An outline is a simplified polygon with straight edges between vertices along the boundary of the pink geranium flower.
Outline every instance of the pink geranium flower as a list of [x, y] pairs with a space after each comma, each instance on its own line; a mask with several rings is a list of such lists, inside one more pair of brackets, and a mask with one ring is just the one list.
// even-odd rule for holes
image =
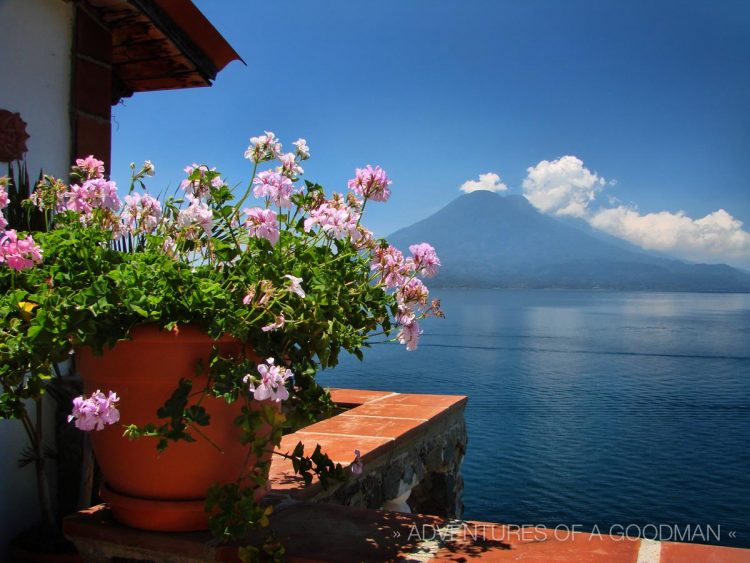
[[260, 383], [254, 384], [254, 378], [249, 374], [242, 380], [247, 384], [249, 389], [253, 394], [255, 400], [272, 400], [278, 402], [285, 400], [290, 396], [285, 386], [285, 382], [293, 376], [291, 370], [275, 365], [274, 358], [268, 358], [266, 362], [257, 366], [257, 370], [260, 376]]
[[7, 221], [2, 213], [2, 209], [6, 208], [9, 203], [9, 197], [7, 193], [6, 188], [4, 183], [2, 183], [3, 179], [0, 179], [0, 230], [4, 230], [7, 226]]
[[117, 188], [115, 182], [106, 180], [102, 178], [95, 178], [86, 181], [81, 185], [71, 185], [69, 190], [65, 193], [66, 205], [67, 210], [76, 212], [82, 215], [81, 219], [85, 223], [94, 209], [106, 209], [115, 212], [119, 210], [122, 204], [117, 194]]
[[291, 180], [287, 177], [276, 171], [268, 170], [258, 174], [253, 181], [253, 192], [256, 197], [260, 198], [264, 197], [268, 198], [276, 205], [282, 208], [286, 208], [290, 206], [290, 198], [293, 193], [294, 186]]
[[34, 264], [42, 263], [42, 252], [40, 247], [36, 245], [31, 235], [26, 235], [25, 238], [19, 238], [16, 230], [11, 229], [4, 232], [0, 239], [0, 263], [5, 263], [12, 269], [18, 271], [33, 267]]
[[266, 134], [250, 138], [250, 145], [244, 154], [245, 158], [257, 164], [258, 163], [277, 158], [281, 155], [282, 146], [273, 132], [265, 131]]
[[76, 159], [76, 168], [78, 168], [84, 177], [88, 179], [100, 179], [104, 177], [105, 170], [103, 161], [97, 159], [92, 155], [90, 155], [82, 159]]
[[0, 183], [0, 210], [3, 209], [8, 206], [9, 202], [9, 197], [5, 187], [5, 185]]
[[256, 293], [256, 289], [252, 286], [247, 292], [243, 298], [242, 302], [244, 305], [248, 305], [252, 304], [253, 300], [255, 299]]
[[422, 281], [416, 278], [415, 277], [402, 286], [398, 288], [396, 295], [399, 303], [407, 305], [426, 305], [429, 294], [429, 290]]
[[399, 343], [406, 346], [407, 351], [412, 351], [417, 349], [420, 334], [421, 334], [418, 321], [412, 320], [409, 322], [402, 325], [397, 337]]
[[279, 240], [279, 227], [276, 213], [269, 209], [263, 209], [259, 207], [247, 208], [242, 211], [246, 214], [245, 226], [248, 230], [248, 234], [252, 237], [263, 238], [267, 240], [274, 246]]
[[305, 298], [306, 294], [304, 290], [301, 286], [302, 279], [289, 274], [283, 276], [291, 281], [289, 289], [292, 293], [298, 294], [297, 295], [302, 298]]
[[213, 213], [206, 203], [188, 194], [187, 198], [190, 204], [187, 208], [180, 211], [177, 218], [177, 223], [185, 235], [186, 238], [191, 240], [200, 237], [200, 228], [208, 237], [211, 233], [213, 222]]
[[314, 209], [310, 211], [309, 217], [305, 219], [304, 226], [305, 231], [309, 232], [316, 224], [328, 235], [335, 239], [342, 239], [349, 235], [355, 241], [359, 239], [361, 235], [358, 229], [358, 225], [360, 217], [359, 211], [349, 205], [345, 202], [343, 197], [335, 193], [333, 198], [324, 202]]
[[281, 166], [276, 171], [288, 178], [293, 179], [304, 173], [304, 171], [297, 161], [295, 153], [287, 153], [280, 156], [279, 159]]
[[167, 236], [164, 240], [162, 244], [162, 251], [166, 254], [172, 256], [176, 253], [176, 246], [175, 242], [171, 236]]
[[130, 195], [125, 196], [125, 204], [123, 214], [123, 220], [127, 231], [132, 233], [141, 232], [151, 233], [157, 228], [162, 216], [162, 211], [160, 202], [155, 198], [147, 194], [142, 195], [136, 192]]
[[387, 247], [380, 247], [375, 250], [373, 259], [371, 265], [371, 270], [377, 270], [380, 274], [382, 282], [389, 288], [394, 288], [403, 284], [408, 276], [408, 269], [402, 253], [397, 249], [391, 245]]
[[300, 160], [306, 160], [310, 158], [310, 152], [309, 148], [305, 139], [300, 138], [296, 141], [292, 143], [296, 148], [296, 153]]
[[85, 431], [98, 430], [102, 430], [105, 426], [116, 423], [120, 418], [120, 414], [116, 406], [120, 399], [117, 394], [111, 391], [106, 396], [99, 389], [88, 398], [80, 396], [73, 399], [73, 405], [72, 414], [68, 416], [68, 422], [75, 420], [75, 426], [79, 429]]
[[214, 168], [209, 169], [207, 166], [194, 163], [185, 167], [184, 171], [189, 176], [195, 176], [193, 179], [187, 178], [181, 181], [180, 188], [184, 190], [186, 194], [197, 199], [211, 200], [211, 188], [218, 188], [225, 184]]
[[409, 249], [413, 256], [413, 262], [416, 270], [428, 278], [436, 275], [441, 264], [434, 247], [427, 243], [421, 243], [409, 246]]
[[383, 169], [378, 166], [374, 168], [370, 165], [365, 168], [357, 168], [355, 172], [355, 178], [349, 180], [348, 184], [348, 188], [357, 194], [367, 199], [371, 199], [375, 201], [386, 202], [390, 195], [390, 190], [388, 186], [392, 183]]
[[275, 321], [267, 325], [263, 326], [261, 330], [264, 332], [268, 332], [276, 330], [283, 327], [285, 323], [285, 318], [283, 313], [276, 317]]

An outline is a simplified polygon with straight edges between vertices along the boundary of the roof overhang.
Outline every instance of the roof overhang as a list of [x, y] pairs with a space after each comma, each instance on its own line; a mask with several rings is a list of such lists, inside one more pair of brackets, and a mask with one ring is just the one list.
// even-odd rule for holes
[[210, 22], [190, 0], [81, 0], [78, 4], [88, 9], [112, 34], [112, 67], [114, 83], [113, 103], [136, 92], [209, 86], [218, 74], [230, 61], [242, 59]]

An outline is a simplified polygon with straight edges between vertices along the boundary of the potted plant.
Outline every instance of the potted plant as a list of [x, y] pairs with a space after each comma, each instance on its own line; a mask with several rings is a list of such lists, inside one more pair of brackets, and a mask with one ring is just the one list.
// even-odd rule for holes
[[[42, 213], [51, 228], [32, 236], [9, 228], [0, 237], [0, 386], [0, 418], [28, 418], [25, 400], [42, 395], [53, 364], [74, 353], [84, 381], [84, 395], [75, 399], [69, 419], [81, 430], [89, 431], [105, 482], [102, 490], [116, 517], [132, 525], [149, 529], [183, 530], [209, 527], [219, 537], [237, 537], [252, 525], [264, 525], [269, 510], [259, 504], [267, 478], [270, 452], [278, 445], [285, 425], [313, 420], [331, 408], [330, 396], [314, 382], [316, 371], [336, 365], [341, 349], [360, 357], [372, 338], [391, 338], [412, 350], [417, 347], [422, 317], [443, 315], [420, 278], [434, 275], [441, 264], [429, 243], [413, 244], [409, 258], [383, 240], [376, 240], [360, 220], [367, 206], [388, 200], [391, 181], [380, 167], [358, 168], [345, 193], [326, 195], [322, 186], [300, 179], [310, 152], [304, 139], [296, 140], [294, 152], [285, 153], [273, 132], [253, 138], [244, 156], [253, 164], [249, 183], [236, 195], [216, 169], [196, 164], [187, 167], [179, 190], [169, 198], [150, 195], [144, 184], [155, 173], [153, 164], [131, 165], [131, 184], [122, 203], [114, 183], [105, 178], [102, 162], [90, 157], [76, 161], [69, 184], [45, 175], [25, 205]], [[315, 473], [324, 481], [344, 473], [317, 449], [307, 456], [302, 445], [285, 454], [308, 481]]]
[[[62, 487], [57, 488], [57, 496], [49, 481], [51, 470], [55, 468], [59, 481], [79, 486], [81, 465], [80, 461], [82, 440], [61, 423], [59, 415], [60, 409], [69, 410], [70, 400], [80, 392], [77, 381], [71, 377], [71, 361], [52, 364], [48, 379], [44, 382], [44, 391], [52, 400], [43, 403], [41, 393], [30, 396], [24, 411], [20, 413], [20, 421], [28, 442], [18, 460], [19, 471], [29, 471], [28, 466], [33, 467], [39, 508], [39, 522], [24, 530], [10, 541], [10, 555], [14, 561], [81, 561], [73, 545], [62, 534], [59, 525], [60, 518], [86, 498], [90, 499], [90, 485], [87, 498], [83, 487], [76, 491], [65, 488], [66, 495], [61, 495]], [[25, 122], [18, 113], [0, 110], [0, 161], [7, 162], [7, 176], [0, 178], [0, 233], [10, 230], [39, 231], [48, 227], [43, 214], [36, 209], [24, 209], [23, 203], [32, 193], [36, 184], [31, 183], [24, 155], [27, 151], [26, 142], [29, 138]], [[80, 498], [76, 499], [76, 493], [80, 493]]]

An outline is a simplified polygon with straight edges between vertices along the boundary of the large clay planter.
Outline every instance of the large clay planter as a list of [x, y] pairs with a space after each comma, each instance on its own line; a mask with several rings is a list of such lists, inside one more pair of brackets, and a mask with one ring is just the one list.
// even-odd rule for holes
[[[120, 423], [91, 433], [92, 446], [105, 480], [101, 495], [110, 504], [114, 519], [136, 528], [161, 531], [195, 531], [208, 529], [204, 501], [209, 486], [215, 482], [234, 482], [248, 467], [248, 447], [240, 444], [240, 430], [233, 423], [245, 402], [240, 400], [230, 405], [223, 400], [207, 397], [201, 402], [210, 416], [210, 425], [199, 429], [222, 451], [193, 432], [196, 442], [170, 442], [166, 450], [159, 455], [154, 438], [126, 439], [123, 435], [123, 425], [152, 423], [161, 424], [166, 421], [157, 419], [156, 412], [172, 394], [181, 378], [193, 378], [193, 391], [201, 389], [206, 374], [195, 376], [196, 366], [200, 359], [206, 367], [213, 347], [217, 346], [222, 354], [242, 354], [241, 342], [230, 338], [214, 341], [196, 327], [184, 326], [177, 332], [166, 332], [148, 324], [131, 330], [132, 340], [119, 342], [99, 356], [87, 348], [76, 349], [77, 366], [84, 382], [84, 393], [115, 391], [119, 396]], [[249, 464], [257, 463], [255, 457], [250, 455]], [[257, 401], [250, 401], [251, 406], [258, 407]], [[267, 426], [259, 432], [269, 433]]]

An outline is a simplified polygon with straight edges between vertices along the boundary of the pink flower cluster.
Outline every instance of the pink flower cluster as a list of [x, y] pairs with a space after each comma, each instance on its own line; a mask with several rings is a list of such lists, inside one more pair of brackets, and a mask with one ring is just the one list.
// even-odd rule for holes
[[[422, 274], [427, 277], [434, 276], [440, 266], [440, 261], [433, 247], [428, 242], [409, 246], [412, 256], [406, 259], [399, 250], [392, 246], [376, 248], [370, 268], [378, 273], [381, 282], [388, 288], [395, 288], [398, 307], [396, 322], [400, 328], [396, 339], [410, 351], [416, 350], [421, 332], [417, 318], [416, 308], [422, 308], [422, 314], [428, 306], [429, 291], [422, 281], [415, 276]], [[436, 314], [440, 314], [436, 304], [426, 309]]]
[[[94, 209], [103, 209], [115, 212], [121, 208], [121, 202], [117, 194], [117, 188], [114, 182], [107, 181], [104, 177], [105, 170], [103, 161], [96, 159], [92, 154], [84, 158], [76, 159], [71, 174], [73, 178], [79, 179], [80, 183], [70, 185], [68, 189], [57, 194], [56, 212], [72, 211], [81, 214], [80, 221], [85, 224], [89, 223]], [[31, 197], [34, 204], [41, 208], [44, 203], [49, 204], [49, 202], [42, 202], [42, 196], [40, 192], [41, 184]], [[47, 186], [53, 188], [57, 186]]]
[[428, 278], [436, 275], [441, 264], [434, 248], [427, 243], [421, 243], [408, 247], [413, 256], [405, 259], [402, 253], [393, 246], [381, 247], [375, 250], [371, 270], [377, 270], [384, 285], [390, 289], [404, 284], [406, 280], [410, 279], [416, 275], [423, 275]]
[[245, 226], [248, 230], [248, 234], [252, 237], [263, 238], [269, 241], [273, 246], [279, 241], [279, 226], [276, 213], [272, 210], [258, 207], [253, 208], [247, 208], [242, 211], [246, 214]]
[[78, 173], [83, 177], [87, 179], [100, 179], [104, 177], [105, 170], [103, 161], [96, 159], [92, 154], [83, 159], [76, 159], [76, 168]]
[[390, 195], [390, 190], [388, 186], [392, 183], [383, 169], [378, 166], [374, 168], [370, 165], [365, 168], [357, 168], [355, 172], [355, 178], [349, 180], [348, 187], [351, 191], [365, 199], [370, 199], [380, 202], [386, 202]]
[[397, 336], [398, 342], [406, 347], [407, 351], [413, 351], [417, 349], [419, 338], [421, 332], [418, 321], [412, 317], [411, 320], [403, 321], [400, 326], [400, 330]]
[[283, 327], [285, 323], [285, 318], [282, 312], [276, 318], [273, 322], [269, 324], [262, 327], [261, 330], [264, 332], [268, 332], [273, 331], [279, 329]]
[[9, 198], [7, 193], [6, 188], [4, 183], [0, 183], [0, 229], [5, 229], [7, 226], [7, 222], [2, 212], [9, 204]]
[[288, 178], [293, 179], [305, 172], [297, 161], [297, 155], [294, 153], [287, 153], [280, 156], [279, 159], [281, 166], [277, 168], [277, 172]]
[[123, 221], [127, 232], [134, 233], [142, 232], [147, 233], [152, 233], [157, 227], [162, 217], [162, 210], [160, 202], [155, 198], [147, 194], [142, 195], [136, 192], [130, 195], [125, 196], [125, 204], [123, 214]]
[[111, 391], [106, 396], [99, 389], [88, 398], [80, 396], [73, 399], [73, 405], [72, 414], [68, 416], [68, 422], [75, 420], [75, 426], [79, 429], [84, 431], [101, 430], [106, 426], [118, 422], [120, 418], [120, 414], [116, 406], [119, 401], [117, 394]]
[[[357, 250], [372, 255], [370, 267], [379, 285], [394, 291], [398, 308], [395, 321], [400, 328], [396, 339], [410, 350], [416, 349], [421, 332], [418, 321], [430, 314], [441, 315], [438, 301], [428, 304], [429, 290], [417, 276], [430, 277], [436, 275], [441, 264], [434, 248], [426, 243], [410, 245], [411, 256], [407, 258], [394, 246], [378, 246], [372, 239], [372, 233], [360, 225], [362, 211], [368, 199], [384, 202], [389, 198], [391, 181], [382, 167], [369, 165], [364, 168], [356, 168], [355, 177], [348, 181], [349, 195], [334, 194], [330, 200], [316, 190], [311, 190], [310, 207], [305, 209], [304, 231], [308, 233], [315, 229], [336, 240], [350, 238]], [[105, 179], [103, 162], [90, 156], [76, 161], [74, 174], [81, 182], [68, 187], [50, 177], [48, 190], [37, 197], [41, 202], [42, 195], [48, 208], [79, 213], [85, 225], [93, 215], [117, 233], [153, 233], [163, 220], [161, 203], [149, 194], [134, 193], [125, 197], [125, 204], [121, 219], [112, 214], [122, 208], [115, 183]], [[297, 176], [304, 172], [299, 162], [309, 159], [310, 151], [304, 138], [294, 141], [295, 151], [283, 154], [281, 144], [272, 131], [253, 138], [244, 156], [255, 163], [278, 159], [281, 165], [273, 169], [259, 172], [252, 180], [253, 195], [281, 208], [291, 208]], [[189, 204], [177, 214], [174, 226], [185, 239], [192, 240], [213, 234], [214, 216], [210, 203], [212, 190], [226, 185], [217, 171], [195, 163], [185, 168], [188, 178], [180, 183]], [[41, 261], [41, 252], [30, 235], [20, 239], [15, 231], [7, 231], [0, 239], [0, 261], [17, 270], [28, 268]], [[270, 359], [257, 367], [262, 380], [258, 383], [248, 375], [246, 380], [256, 399], [282, 400], [289, 396], [283, 384], [292, 372], [277, 365]], [[280, 241], [280, 216], [269, 208], [254, 207], [243, 209], [245, 226], [250, 237], [266, 239], [273, 247]], [[289, 274], [287, 291], [306, 298], [301, 278]], [[283, 328], [287, 321], [282, 313], [274, 313], [273, 320], [261, 328], [265, 333]], [[273, 289], [268, 283], [256, 305], [263, 308], [270, 301]], [[175, 255], [175, 241], [168, 235], [163, 244], [164, 253]], [[97, 403], [93, 397], [80, 402], [82, 417]], [[154, 174], [154, 167], [148, 160], [135, 179]], [[4, 185], [0, 182], [0, 209], [7, 206], [8, 198]], [[255, 303], [255, 288], [242, 299], [247, 306]], [[233, 214], [228, 220], [232, 226], [239, 225], [240, 219]], [[102, 209], [106, 213], [92, 215], [95, 209]], [[4, 218], [0, 215], [0, 227], [6, 227]]]
[[295, 152], [298, 157], [302, 160], [306, 160], [310, 158], [310, 152], [309, 148], [305, 139], [300, 138], [296, 141], [292, 143], [296, 148]]
[[81, 214], [81, 221], [86, 223], [90, 217], [93, 209], [104, 209], [116, 212], [119, 210], [122, 204], [118, 196], [116, 184], [112, 181], [108, 181], [103, 178], [94, 178], [84, 182], [81, 186], [76, 184], [70, 186], [69, 190], [65, 193], [66, 209]]
[[437, 273], [441, 263], [434, 248], [429, 243], [422, 243], [409, 246], [409, 249], [413, 256], [412, 259], [414, 266], [416, 272], [427, 277], [434, 277]]
[[[105, 210], [105, 221], [115, 228], [120, 224], [113, 215], [122, 205], [117, 193], [116, 183], [104, 179], [104, 169], [103, 162], [91, 156], [81, 159], [77, 159], [72, 174], [81, 180], [81, 184], [74, 184], [68, 187], [58, 180], [45, 176], [43, 181], [30, 197], [33, 203], [41, 208], [45, 206], [43, 191], [54, 201], [47, 204], [53, 206], [56, 212], [72, 211], [80, 214], [80, 221], [84, 224], [90, 224], [95, 209]], [[0, 233], [0, 262], [17, 271], [29, 268], [42, 261], [42, 251], [30, 235], [20, 238], [15, 230], [11, 229]], [[4, 181], [0, 186], [0, 211], [9, 204]], [[0, 212], [0, 229], [7, 229], [7, 221]]]
[[281, 155], [282, 146], [273, 132], [266, 131], [264, 135], [250, 138], [250, 145], [244, 154], [245, 158], [257, 164], [259, 163], [277, 158]]
[[210, 236], [213, 223], [213, 214], [211, 210], [204, 202], [188, 194], [187, 198], [190, 204], [187, 208], [180, 211], [177, 218], [177, 223], [187, 239], [192, 240], [196, 239], [201, 235], [201, 229], [206, 236]]
[[213, 167], [210, 171], [207, 166], [194, 163], [184, 168], [188, 178], [181, 181], [180, 188], [184, 190], [187, 195], [197, 199], [204, 199], [208, 202], [211, 198], [211, 189], [221, 187], [225, 183]]
[[276, 171], [268, 170], [259, 173], [253, 180], [253, 194], [259, 198], [265, 197], [270, 199], [275, 205], [282, 208], [286, 208], [290, 207], [290, 198], [294, 191], [294, 187], [291, 179]]
[[309, 216], [304, 222], [304, 228], [305, 232], [310, 232], [316, 224], [328, 235], [335, 239], [342, 239], [349, 235], [355, 241], [359, 239], [360, 234], [357, 228], [360, 220], [360, 213], [348, 205], [340, 195], [334, 194], [333, 198], [322, 203], [317, 207], [309, 212]]
[[297, 277], [290, 274], [283, 276], [290, 280], [289, 291], [295, 294], [304, 299], [307, 295], [301, 285], [302, 278]]
[[0, 237], [0, 263], [5, 263], [12, 269], [18, 271], [25, 269], [30, 268], [35, 264], [41, 263], [42, 259], [42, 252], [39, 246], [37, 246], [30, 234], [19, 240], [16, 230], [11, 229], [4, 232]]
[[275, 365], [274, 358], [268, 358], [266, 362], [257, 366], [257, 370], [260, 376], [260, 382], [254, 383], [255, 378], [248, 373], [243, 380], [248, 386], [249, 390], [253, 393], [254, 399], [260, 401], [269, 399], [278, 402], [288, 399], [289, 393], [285, 386], [286, 381], [293, 377], [291, 370]]
[[398, 288], [396, 293], [399, 304], [407, 306], [426, 305], [429, 294], [429, 290], [422, 281], [414, 277]]
[[45, 175], [42, 180], [37, 185], [34, 191], [29, 198], [30, 200], [39, 210], [44, 211], [52, 210], [56, 213], [61, 213], [67, 211], [66, 200], [66, 195], [68, 192], [68, 188], [63, 181], [51, 176]]
[[167, 255], [171, 256], [175, 256], [177, 250], [177, 246], [174, 240], [171, 236], [167, 236], [164, 240], [162, 244], [162, 251]]
[[408, 266], [401, 251], [391, 245], [384, 247], [379, 247], [375, 250], [371, 265], [371, 269], [377, 271], [383, 284], [388, 288], [395, 288], [405, 283], [410, 273]]

